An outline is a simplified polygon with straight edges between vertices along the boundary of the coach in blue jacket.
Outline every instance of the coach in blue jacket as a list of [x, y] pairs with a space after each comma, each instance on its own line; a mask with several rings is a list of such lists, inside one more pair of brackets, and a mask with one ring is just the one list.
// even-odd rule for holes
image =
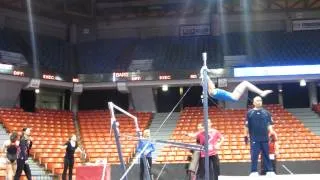
[[269, 111], [265, 110], [262, 106], [262, 99], [260, 96], [256, 96], [253, 100], [254, 109], [248, 110], [245, 125], [246, 125], [245, 130], [245, 140], [247, 144], [250, 139], [251, 166], [251, 172], [250, 176], [257, 176], [258, 174], [257, 168], [258, 160], [260, 152], [262, 153], [261, 156], [263, 156], [265, 160], [264, 162], [265, 172], [267, 172], [267, 175], [274, 175], [274, 174], [269, 156], [269, 138], [268, 133], [273, 131], [272, 124], [273, 124], [271, 115]]

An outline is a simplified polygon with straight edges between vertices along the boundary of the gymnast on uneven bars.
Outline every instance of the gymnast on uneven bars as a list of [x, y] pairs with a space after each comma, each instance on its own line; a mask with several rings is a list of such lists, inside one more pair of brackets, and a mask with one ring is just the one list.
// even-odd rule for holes
[[[248, 90], [258, 94], [259, 96], [264, 97], [273, 92], [272, 90], [262, 90], [258, 88], [258, 87], [247, 81], [243, 81], [239, 84], [237, 85], [233, 91], [234, 92], [229, 92], [227, 91], [216, 87], [214, 83], [208, 76], [206, 77], [202, 77], [203, 73], [204, 69], [205, 70], [209, 73], [211, 73], [210, 69], [207, 68], [207, 66], [203, 66], [200, 71], [200, 78], [207, 78], [208, 82], [208, 92], [209, 96], [215, 99], [225, 101], [232, 101], [234, 102], [239, 100], [246, 90]], [[203, 57], [206, 62], [206, 55], [203, 56]]]

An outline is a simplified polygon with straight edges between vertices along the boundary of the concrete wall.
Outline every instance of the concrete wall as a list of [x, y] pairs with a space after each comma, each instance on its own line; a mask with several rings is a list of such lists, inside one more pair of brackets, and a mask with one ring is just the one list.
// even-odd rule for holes
[[0, 106], [3, 107], [15, 107], [18, 105], [19, 105], [20, 100], [19, 99], [19, 95], [21, 90], [25, 85], [25, 84], [20, 82], [16, 82], [1, 80], [0, 83]]
[[130, 89], [130, 94], [132, 98], [132, 102], [133, 108], [137, 111], [143, 111], [152, 112], [156, 112], [156, 105], [155, 101], [152, 87], [133, 87], [131, 88]]
[[[61, 38], [62, 39], [66, 39], [67, 35], [67, 24], [64, 23], [60, 21], [47, 18], [44, 17], [34, 16], [35, 28], [36, 32], [40, 34], [45, 35]], [[28, 20], [27, 15], [26, 13], [11, 11], [13, 10], [4, 9], [0, 8], [0, 28], [1, 26], [1, 22], [3, 21], [4, 26], [9, 28], [26, 31], [29, 31], [29, 24]]]

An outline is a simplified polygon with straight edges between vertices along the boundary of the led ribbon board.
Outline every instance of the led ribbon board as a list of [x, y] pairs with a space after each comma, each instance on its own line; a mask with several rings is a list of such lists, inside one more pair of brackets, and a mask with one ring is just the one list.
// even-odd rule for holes
[[244, 77], [263, 76], [267, 76], [296, 75], [311, 75], [320, 74], [320, 65], [299, 65], [295, 66], [279, 66], [259, 67], [252, 67], [238, 68], [234, 68], [234, 77]]

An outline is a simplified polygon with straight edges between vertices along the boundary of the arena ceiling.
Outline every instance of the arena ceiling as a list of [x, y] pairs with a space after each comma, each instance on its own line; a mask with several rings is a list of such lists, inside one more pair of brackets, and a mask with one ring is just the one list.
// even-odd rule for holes
[[[83, 21], [97, 19], [111, 20], [114, 19], [128, 19], [145, 17], [184, 16], [202, 14], [210, 12], [232, 14], [243, 13], [244, 11], [255, 12], [285, 12], [305, 10], [308, 11], [320, 10], [320, 0], [220, 0], [216, 1], [212, 0], [31, 0], [34, 13], [39, 15], [62, 20], [65, 21]], [[0, 7], [11, 9], [18, 11], [26, 11], [26, 0], [0, 0]], [[217, 3], [222, 2], [221, 7]]]

